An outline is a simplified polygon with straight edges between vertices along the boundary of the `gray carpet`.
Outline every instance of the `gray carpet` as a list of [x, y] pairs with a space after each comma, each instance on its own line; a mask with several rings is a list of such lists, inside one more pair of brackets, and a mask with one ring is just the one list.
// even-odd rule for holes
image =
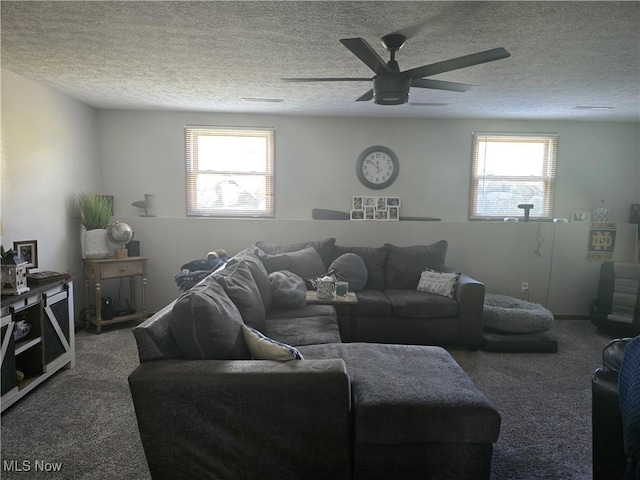
[[[147, 479], [149, 475], [139, 437], [126, 377], [137, 365], [135, 344], [130, 328], [110, 329], [101, 335], [79, 332], [76, 338], [77, 360], [75, 369], [61, 371], [3, 414], [2, 423], [1, 467], [13, 460], [22, 465], [25, 460], [30, 462], [31, 472], [11, 472], [3, 467], [2, 478], [118, 479]], [[467, 373], [495, 404], [502, 415], [502, 430], [494, 451], [492, 474], [493, 480], [566, 479], [591, 479], [591, 420], [590, 381], [592, 372], [601, 362], [601, 349], [611, 338], [597, 332], [587, 320], [558, 320], [550, 331], [559, 343], [557, 354], [525, 354], [478, 352], [456, 349], [451, 352]], [[34, 474], [35, 461], [62, 462], [61, 473]]]

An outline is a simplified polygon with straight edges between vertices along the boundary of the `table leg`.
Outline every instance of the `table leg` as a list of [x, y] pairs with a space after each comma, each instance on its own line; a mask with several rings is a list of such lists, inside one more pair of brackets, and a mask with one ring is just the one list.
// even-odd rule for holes
[[95, 317], [96, 327], [96, 333], [99, 334], [101, 333], [101, 321], [102, 323], [101, 312], [102, 301], [101, 294], [101, 286], [100, 282], [95, 282], [95, 309], [96, 313]]
[[142, 278], [141, 298], [141, 302], [142, 310], [145, 320], [147, 317], [146, 303], [145, 296], [145, 292], [147, 283], [147, 279], [146, 275], [143, 275]]

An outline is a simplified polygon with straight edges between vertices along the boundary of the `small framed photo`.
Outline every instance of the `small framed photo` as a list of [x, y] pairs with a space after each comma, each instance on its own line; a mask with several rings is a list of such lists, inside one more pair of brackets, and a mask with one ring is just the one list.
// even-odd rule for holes
[[375, 197], [363, 197], [363, 207], [368, 207], [375, 208], [377, 204], [377, 198]]
[[378, 197], [376, 206], [377, 210], [386, 210], [387, 208], [387, 197]]
[[588, 212], [572, 212], [571, 215], [571, 222], [589, 222], [590, 220], [590, 212], [586, 211]]
[[38, 259], [37, 240], [30, 240], [28, 241], [17, 241], [13, 243], [13, 250], [18, 253], [19, 253], [21, 258], [27, 262], [26, 268], [38, 268]]
[[399, 220], [399, 211], [400, 207], [393, 206], [389, 206], [391, 207], [388, 207], [388, 220]]
[[364, 210], [362, 209], [352, 209], [350, 212], [350, 219], [353, 220], [364, 220]]
[[353, 196], [352, 199], [352, 209], [355, 210], [362, 210], [363, 206], [363, 197], [361, 196]]
[[386, 210], [376, 210], [375, 219], [378, 220], [388, 220], [388, 213], [390, 213]]
[[400, 197], [386, 197], [386, 205], [389, 207], [400, 207], [401, 205], [401, 201]]
[[364, 209], [364, 219], [367, 220], [374, 220], [375, 218], [375, 213], [376, 211], [375, 206], [365, 206]]

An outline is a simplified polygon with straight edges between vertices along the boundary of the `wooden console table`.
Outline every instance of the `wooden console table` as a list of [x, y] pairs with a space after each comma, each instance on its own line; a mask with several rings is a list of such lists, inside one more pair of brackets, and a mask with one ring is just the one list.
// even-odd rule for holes
[[[95, 260], [91, 259], [84, 259], [85, 293], [88, 304], [90, 297], [90, 283], [94, 284], [94, 295], [95, 315], [88, 317], [87, 329], [92, 322], [96, 327], [96, 333], [100, 334], [103, 325], [107, 325], [134, 320], [141, 322], [148, 317], [145, 301], [145, 291], [147, 280], [146, 273], [147, 257], [129, 257], [121, 259], [112, 258]], [[136, 312], [123, 315], [115, 316], [111, 319], [102, 319], [102, 306], [101, 283], [104, 279], [122, 278], [129, 277], [131, 306]], [[141, 277], [141, 302], [139, 306], [136, 301], [134, 277]]]

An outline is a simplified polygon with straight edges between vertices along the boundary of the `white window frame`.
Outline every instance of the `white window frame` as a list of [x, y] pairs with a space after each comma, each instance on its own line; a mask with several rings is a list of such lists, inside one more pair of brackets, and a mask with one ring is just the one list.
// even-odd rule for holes
[[[471, 170], [471, 186], [469, 220], [503, 220], [507, 217], [524, 218], [524, 209], [517, 209], [517, 204], [525, 203], [533, 203], [534, 207], [530, 212], [530, 218], [538, 220], [544, 220], [553, 218], [557, 166], [558, 134], [554, 133], [499, 133], [473, 132], [472, 136], [473, 140]], [[497, 174], [484, 171], [486, 156], [490, 155], [489, 147], [492, 142], [529, 143], [536, 143], [544, 145], [542, 157], [538, 159], [542, 164], [540, 175], [529, 175]], [[538, 183], [542, 185], [542, 202], [528, 201], [525, 192], [519, 199], [515, 198], [513, 204], [504, 204], [504, 210], [487, 214], [482, 204], [490, 204], [492, 192], [485, 186], [490, 183], [496, 184], [500, 182], [513, 185]], [[512, 161], [519, 161], [516, 157]]]
[[[239, 218], [275, 218], [275, 129], [270, 127], [233, 127], [185, 125], [186, 169], [186, 194], [187, 216]], [[264, 168], [258, 171], [234, 170], [233, 157], [225, 161], [224, 169], [208, 170], [199, 167], [198, 154], [198, 140], [200, 136], [257, 137], [265, 139]], [[264, 177], [265, 186], [264, 199], [260, 208], [252, 208], [248, 205], [240, 204], [237, 208], [229, 207], [218, 208], [210, 205], [211, 199], [208, 193], [204, 193], [202, 189], [204, 182], [199, 185], [199, 181], [209, 175], [225, 176], [232, 180], [236, 177]]]

